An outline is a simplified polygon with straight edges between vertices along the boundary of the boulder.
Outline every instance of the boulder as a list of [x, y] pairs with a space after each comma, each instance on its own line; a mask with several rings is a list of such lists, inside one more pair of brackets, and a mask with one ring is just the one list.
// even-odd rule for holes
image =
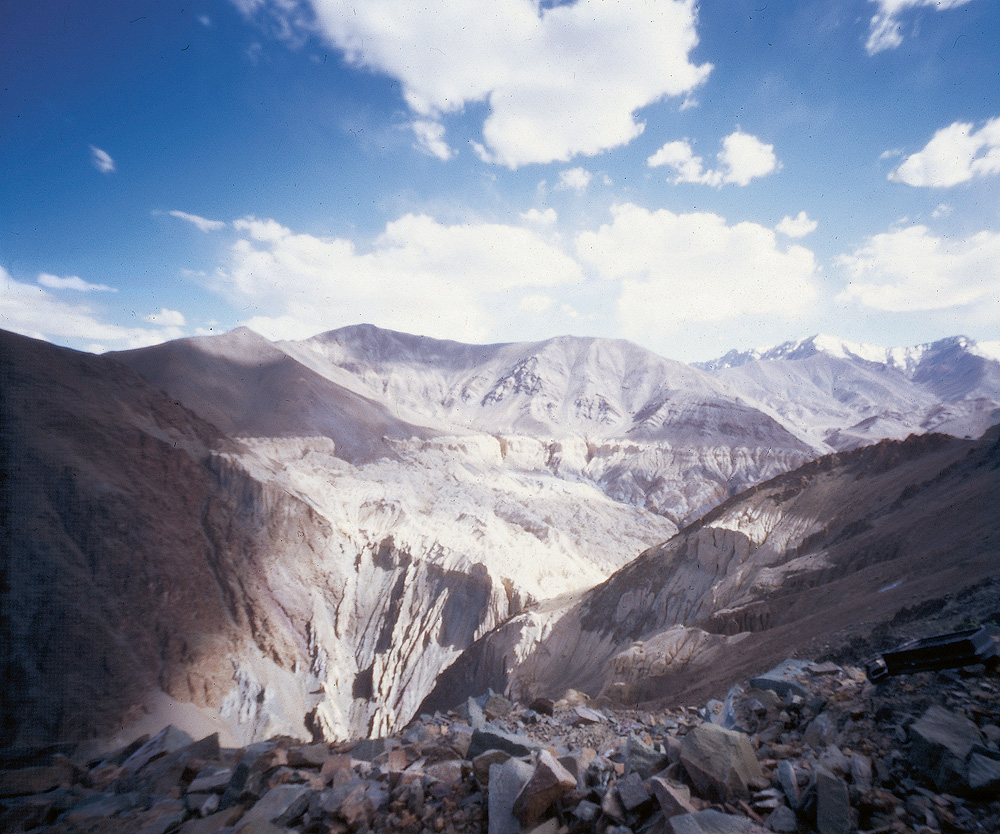
[[635, 735], [630, 735], [626, 743], [625, 752], [626, 763], [631, 771], [639, 774], [641, 778], [646, 779], [663, 769], [668, 763], [666, 754], [660, 752], [648, 745]]
[[288, 825], [304, 813], [308, 805], [312, 791], [304, 785], [285, 784], [272, 788], [249, 810], [236, 826], [236, 832], [241, 831], [252, 822], [261, 821], [271, 822], [281, 826]]
[[541, 749], [541, 745], [530, 738], [522, 735], [508, 733], [492, 727], [484, 729], [478, 729], [473, 732], [466, 756], [470, 761], [488, 750], [501, 750], [515, 757], [525, 756], [534, 751]]
[[799, 681], [810, 665], [808, 662], [792, 659], [787, 660], [765, 673], [750, 680], [750, 686], [757, 689], [773, 691], [783, 697], [791, 695], [807, 697], [807, 691]]
[[848, 788], [844, 780], [822, 767], [817, 767], [816, 772], [816, 805], [817, 827], [819, 834], [848, 834], [852, 831], [851, 810]]
[[513, 808], [513, 813], [524, 826], [530, 827], [537, 823], [545, 812], [566, 793], [576, 788], [577, 782], [576, 777], [560, 764], [550, 752], [543, 750], [539, 755], [534, 771], [517, 796]]
[[976, 724], [967, 718], [935, 705], [929, 708], [909, 729], [911, 742], [910, 759], [913, 768], [930, 781], [939, 792], [963, 792], [967, 786], [967, 769], [966, 760], [975, 745], [983, 743], [984, 739]]
[[665, 817], [669, 818], [676, 815], [696, 813], [697, 809], [691, 804], [691, 796], [690, 789], [686, 786], [675, 783], [661, 776], [654, 776], [649, 779], [648, 783], [654, 794]]
[[520, 824], [514, 813], [514, 804], [524, 785], [531, 777], [534, 769], [528, 764], [518, 759], [512, 758], [501, 765], [497, 764], [490, 767], [488, 798], [488, 834], [520, 834]]
[[711, 724], [701, 724], [686, 735], [682, 746], [681, 762], [698, 794], [715, 801], [726, 801], [733, 798], [748, 799], [750, 795], [749, 785], [752, 780], [763, 778], [763, 774], [747, 735]]

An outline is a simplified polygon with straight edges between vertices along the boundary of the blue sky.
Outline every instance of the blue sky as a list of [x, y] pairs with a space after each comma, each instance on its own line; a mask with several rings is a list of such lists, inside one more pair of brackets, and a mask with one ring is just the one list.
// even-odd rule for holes
[[4, 3], [0, 2], [0, 326], [83, 350], [121, 349], [248, 324], [270, 338], [298, 338], [359, 322], [474, 343], [539, 339], [566, 333], [628, 338], [671, 358], [692, 361], [826, 331], [857, 342], [909, 346], [960, 333], [982, 341], [1000, 340], [1000, 4], [991, 0], [724, 0], [699, 5], [682, 0], [466, 1], [239, 0], [211, 2]]

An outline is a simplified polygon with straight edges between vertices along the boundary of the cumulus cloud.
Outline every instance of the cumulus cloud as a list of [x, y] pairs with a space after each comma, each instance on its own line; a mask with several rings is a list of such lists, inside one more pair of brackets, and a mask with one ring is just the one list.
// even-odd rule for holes
[[694, 183], [720, 187], [725, 184], [748, 185], [752, 179], [765, 176], [779, 169], [780, 165], [775, 155], [773, 145], [764, 143], [756, 137], [738, 130], [723, 139], [722, 148], [717, 155], [717, 165], [715, 169], [705, 170], [703, 158], [695, 156], [691, 146], [687, 140], [668, 142], [646, 160], [649, 167], [670, 167], [676, 172], [674, 183]]
[[808, 217], [805, 211], [800, 211], [796, 217], [786, 216], [774, 227], [776, 231], [789, 237], [796, 238], [801, 238], [815, 231], [818, 227], [818, 222]]
[[613, 222], [595, 231], [577, 235], [577, 252], [605, 278], [621, 281], [619, 312], [621, 325], [633, 338], [654, 337], [691, 322], [717, 322], [749, 316], [795, 317], [809, 310], [816, 298], [817, 264], [813, 252], [799, 245], [779, 246], [774, 231], [749, 221], [729, 226], [723, 217], [709, 213], [676, 214], [664, 209], [653, 212], [631, 204], [613, 207]]
[[444, 140], [445, 128], [441, 123], [431, 120], [415, 120], [411, 126], [417, 139], [417, 146], [421, 151], [444, 161], [451, 159], [456, 153]]
[[906, 158], [888, 177], [892, 181], [918, 187], [949, 187], [978, 177], [1000, 174], [1000, 117], [988, 121], [977, 131], [972, 123], [957, 122], [938, 130], [922, 150]]
[[580, 193], [586, 190], [592, 180], [592, 176], [591, 172], [581, 167], [574, 168], [561, 171], [559, 177], [559, 182], [555, 188], [559, 190], [573, 190]]
[[93, 145], [90, 145], [92, 163], [97, 170], [105, 174], [110, 174], [116, 170], [115, 162], [107, 152]]
[[165, 327], [183, 327], [187, 324], [185, 317], [181, 312], [161, 307], [159, 312], [151, 314], [145, 317], [145, 320], [155, 325]]
[[631, 142], [645, 127], [636, 115], [639, 109], [668, 97], [685, 96], [705, 81], [712, 65], [691, 63], [689, 55], [697, 44], [697, 0], [618, 0], [587, 0], [542, 6], [535, 0], [485, 0], [409, 2], [405, 0], [368, 0], [364, 4], [342, 0], [235, 0], [246, 15], [281, 23], [287, 28], [314, 27], [354, 65], [384, 74], [400, 82], [407, 105], [419, 118], [439, 121], [444, 114], [461, 112], [467, 104], [485, 102], [489, 108], [479, 149], [488, 160], [511, 168], [596, 154]]
[[100, 342], [120, 349], [141, 347], [184, 336], [183, 332], [177, 327], [152, 328], [136, 327], [124, 327], [108, 322], [102, 312], [84, 303], [69, 303], [58, 298], [40, 285], [16, 281], [4, 268], [0, 266], [0, 328], [36, 338], [61, 343], [73, 342], [82, 344]]
[[298, 234], [271, 219], [244, 218], [232, 224], [242, 237], [231, 248], [228, 264], [217, 274], [218, 287], [244, 304], [269, 311], [245, 322], [270, 338], [299, 338], [340, 324], [377, 320], [382, 326], [426, 335], [474, 341], [488, 337], [493, 324], [493, 307], [525, 290], [581, 281], [583, 276], [578, 263], [529, 229], [493, 223], [442, 224], [429, 216], [409, 214], [389, 223], [367, 252], [359, 252], [352, 240]]
[[871, 17], [869, 38], [866, 43], [866, 49], [870, 56], [882, 51], [896, 48], [902, 44], [901, 23], [900, 18], [907, 11], [917, 8], [930, 8], [940, 12], [963, 5], [971, 0], [872, 0], [878, 7], [878, 11]]
[[36, 282], [41, 286], [58, 290], [70, 290], [80, 292], [117, 292], [116, 288], [107, 285], [90, 283], [77, 276], [62, 277], [46, 273], [40, 273]]
[[553, 225], [557, 222], [558, 218], [557, 212], [553, 208], [549, 207], [543, 210], [533, 208], [521, 214], [520, 217], [524, 220], [528, 222], [544, 226], [549, 226]]
[[1000, 232], [982, 231], [966, 238], [948, 239], [934, 235], [925, 225], [916, 225], [873, 236], [854, 253], [838, 256], [835, 262], [849, 275], [849, 283], [837, 300], [854, 301], [871, 308], [891, 312], [929, 311], [961, 307], [996, 298], [1000, 290]]
[[201, 231], [206, 233], [224, 228], [226, 226], [225, 222], [216, 220], [210, 220], [200, 216], [177, 210], [172, 210], [168, 213], [174, 217], [190, 223], [194, 225]]

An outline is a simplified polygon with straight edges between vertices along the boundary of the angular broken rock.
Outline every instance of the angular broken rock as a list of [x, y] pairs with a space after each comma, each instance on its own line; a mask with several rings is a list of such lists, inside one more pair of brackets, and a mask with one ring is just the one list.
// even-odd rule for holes
[[[967, 780], [970, 793], [974, 796], [986, 799], [1000, 797], [1000, 760], [996, 759], [997, 754], [991, 751], [982, 750], [983, 752], [973, 751], [968, 758], [967, 767]], [[990, 755], [985, 754], [990, 751]]]
[[647, 780], [653, 792], [665, 817], [669, 818], [676, 815], [696, 813], [697, 809], [691, 804], [691, 796], [690, 789], [686, 786], [672, 782], [661, 776], [654, 776]]
[[252, 822], [262, 821], [274, 823], [278, 825], [288, 825], [304, 813], [308, 805], [311, 790], [303, 785], [286, 784], [272, 788], [245, 814], [236, 826], [236, 832], [241, 831]]
[[617, 783], [616, 788], [620, 802], [627, 812], [632, 812], [638, 808], [650, 799], [650, 795], [638, 773], [633, 772]]
[[512, 758], [501, 765], [495, 764], [490, 767], [488, 798], [488, 834], [520, 834], [520, 823], [514, 815], [514, 804], [524, 785], [531, 777], [533, 771], [530, 765], [518, 759]]
[[630, 770], [638, 774], [643, 780], [663, 769], [668, 763], [666, 754], [659, 752], [648, 745], [635, 735], [630, 735], [626, 744], [625, 753], [626, 761]]
[[533, 826], [552, 805], [568, 792], [576, 787], [577, 783], [576, 777], [560, 764], [550, 752], [543, 750], [539, 755], [534, 771], [529, 779], [523, 786], [514, 803], [513, 813], [524, 826]]
[[748, 799], [750, 795], [749, 784], [752, 780], [763, 778], [763, 774], [747, 735], [742, 733], [725, 729], [712, 724], [701, 724], [686, 735], [682, 746], [681, 762], [698, 794], [717, 801], [724, 801], [735, 798]]
[[789, 659], [767, 672], [750, 680], [750, 686], [757, 689], [773, 691], [783, 697], [789, 694], [806, 697], [807, 692], [799, 681], [809, 664], [804, 661]]
[[747, 817], [725, 814], [714, 809], [709, 809], [691, 814], [683, 814], [670, 818], [668, 823], [673, 834], [771, 834], [767, 829], [763, 828]]
[[983, 737], [976, 724], [967, 718], [935, 705], [929, 708], [909, 729], [911, 741], [910, 761], [913, 767], [930, 781], [939, 792], [963, 792], [967, 783], [967, 767], [965, 761], [975, 745], [983, 743]]
[[186, 733], [176, 728], [172, 725], [169, 725], [134, 752], [122, 765], [123, 770], [129, 773], [136, 773], [151, 761], [159, 756], [177, 751], [193, 743], [193, 739]]
[[842, 779], [823, 767], [817, 767], [816, 772], [816, 783], [817, 803], [816, 807], [817, 827], [820, 834], [849, 834], [852, 830], [851, 809], [847, 785]]
[[466, 756], [470, 761], [488, 750], [501, 750], [508, 753], [512, 756], [519, 757], [525, 756], [533, 751], [541, 749], [541, 745], [527, 736], [512, 734], [490, 727], [474, 730]]
[[607, 720], [604, 715], [597, 711], [588, 707], [580, 705], [573, 708], [574, 716], [572, 720], [574, 724], [590, 724], [603, 723]]

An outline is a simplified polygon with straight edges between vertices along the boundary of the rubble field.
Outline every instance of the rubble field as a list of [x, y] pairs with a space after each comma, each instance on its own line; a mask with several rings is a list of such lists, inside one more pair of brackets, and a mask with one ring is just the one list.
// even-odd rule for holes
[[0, 768], [0, 831], [178, 834], [362, 834], [366, 832], [532, 834], [726, 834], [730, 832], [920, 832], [1000, 832], [1000, 681], [995, 668], [979, 667], [901, 676], [875, 685], [855, 666], [791, 660], [732, 689], [724, 701], [649, 711], [604, 708], [571, 690], [558, 703], [543, 699], [524, 706], [492, 693], [466, 702], [461, 711], [420, 716], [402, 732], [385, 738], [339, 743], [306, 743], [282, 736], [241, 749], [221, 749], [215, 735], [196, 741], [172, 727], [114, 752], [97, 755], [84, 746], [28, 751], [3, 750]]

